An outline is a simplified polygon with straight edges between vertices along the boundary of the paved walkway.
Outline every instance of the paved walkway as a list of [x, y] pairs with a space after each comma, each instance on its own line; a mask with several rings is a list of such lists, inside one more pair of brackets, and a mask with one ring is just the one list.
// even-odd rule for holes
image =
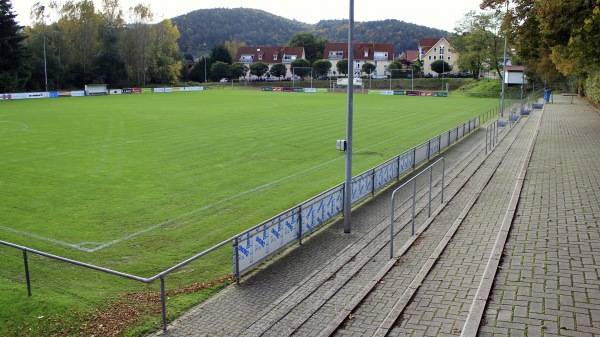
[[406, 336], [600, 336], [600, 155], [600, 114], [581, 100], [555, 96], [554, 103], [523, 118], [513, 128], [505, 127], [501, 134], [501, 141], [488, 156], [483, 149], [484, 129], [479, 130], [442, 154], [448, 165], [447, 175], [448, 199], [429, 221], [422, 215], [417, 237], [411, 238], [406, 228], [396, 233], [395, 244], [403, 247], [396, 253], [397, 260], [390, 261], [387, 245], [390, 191], [381, 194], [353, 213], [352, 234], [343, 234], [341, 223], [332, 224], [280, 258], [252, 275], [245, 277], [239, 286], [231, 286], [174, 321], [163, 336], [314, 336], [319, 335], [354, 336], [377, 335]]

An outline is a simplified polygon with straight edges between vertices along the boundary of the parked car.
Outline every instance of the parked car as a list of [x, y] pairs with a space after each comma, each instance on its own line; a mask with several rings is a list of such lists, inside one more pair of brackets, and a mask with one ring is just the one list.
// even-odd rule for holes
[[321, 76], [317, 77], [317, 80], [328, 80], [332, 79], [328, 76]]
[[220, 81], [220, 83], [227, 83], [229, 81], [228, 78], [222, 78]]
[[389, 77], [386, 75], [371, 75], [371, 78], [374, 79], [386, 79]]
[[265, 82], [275, 82], [276, 80], [275, 78], [271, 77], [267, 78], [265, 78]]

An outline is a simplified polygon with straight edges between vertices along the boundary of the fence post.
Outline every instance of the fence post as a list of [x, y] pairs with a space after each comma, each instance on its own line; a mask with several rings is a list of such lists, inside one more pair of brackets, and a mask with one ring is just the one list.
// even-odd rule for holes
[[433, 169], [431, 166], [429, 169], [429, 185], [428, 210], [428, 217], [431, 217], [431, 213], [432, 195], [432, 177]]
[[236, 280], [236, 284], [239, 284], [240, 279], [239, 270], [239, 250], [238, 248], [239, 244], [239, 240], [237, 236], [236, 236], [234, 240], [233, 246], [234, 252], [235, 265], [234, 270], [234, 276]]
[[298, 241], [301, 246], [302, 243], [302, 205], [299, 205], [298, 208]]
[[162, 319], [162, 327], [163, 331], [167, 331], [167, 326], [166, 305], [166, 298], [165, 291], [164, 276], [160, 276], [161, 296], [161, 303], [162, 315], [161, 313]]
[[393, 252], [394, 248], [393, 248], [394, 228], [394, 208], [395, 190], [392, 194], [391, 213], [390, 235], [390, 259], [394, 258], [393, 257]]
[[445, 177], [445, 160], [442, 156], [442, 170], [441, 187], [441, 203], [442, 205], [444, 201]]
[[416, 180], [418, 179], [413, 179], [413, 193], [412, 200], [413, 198], [412, 213], [411, 236], [414, 236], [415, 228], [415, 217], [416, 199]]
[[372, 197], [376, 196], [375, 195], [375, 169], [373, 169], [372, 172], [371, 176], [372, 178], [371, 180], [372, 184], [372, 188], [371, 186], [372, 192]]
[[28, 296], [30, 296], [32, 295], [31, 288], [30, 277], [28, 265], [27, 251], [26, 250], [22, 250], [23, 254], [24, 262], [25, 273], [26, 279], [27, 288], [28, 292]]

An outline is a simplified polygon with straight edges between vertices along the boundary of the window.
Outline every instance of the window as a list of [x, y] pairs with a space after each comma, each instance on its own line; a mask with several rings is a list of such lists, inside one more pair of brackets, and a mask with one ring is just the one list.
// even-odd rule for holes
[[430, 60], [432, 60], [432, 56], [431, 55], [427, 58]]
[[276, 54], [273, 55], [273, 60], [276, 61], [277, 61], [278, 57], [278, 55]]
[[444, 53], [444, 46], [440, 46], [439, 50], [440, 58], [443, 59]]
[[357, 60], [355, 63], [355, 69], [360, 69], [360, 61]]

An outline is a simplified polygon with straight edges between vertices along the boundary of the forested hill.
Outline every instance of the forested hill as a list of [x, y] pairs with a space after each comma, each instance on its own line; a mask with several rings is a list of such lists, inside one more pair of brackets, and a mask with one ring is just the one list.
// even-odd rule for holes
[[[392, 19], [378, 21], [356, 22], [354, 32], [355, 42], [361, 42], [390, 43], [394, 44], [394, 53], [398, 54], [405, 51], [418, 49], [418, 40], [424, 38], [437, 38], [446, 37], [450, 34], [443, 30], [436, 29]], [[323, 37], [332, 42], [342, 42], [347, 41], [348, 31], [348, 20], [322, 20], [312, 27], [312, 31], [316, 37]]]
[[[242, 42], [249, 46], [286, 45], [294, 34], [302, 32], [311, 32], [318, 38], [324, 38], [331, 42], [342, 42], [347, 41], [348, 27], [348, 20], [324, 20], [314, 25], [308, 24], [274, 15], [261, 10], [242, 8], [226, 9], [222, 8], [197, 10], [172, 19], [173, 24], [177, 25], [181, 35], [179, 41], [180, 51], [196, 55], [209, 51], [212, 46], [230, 41]], [[438, 38], [447, 36], [449, 32], [396, 20], [390, 19], [381, 21], [355, 22], [355, 42], [394, 43], [396, 54], [408, 50], [417, 50], [418, 40], [422, 38]]]

